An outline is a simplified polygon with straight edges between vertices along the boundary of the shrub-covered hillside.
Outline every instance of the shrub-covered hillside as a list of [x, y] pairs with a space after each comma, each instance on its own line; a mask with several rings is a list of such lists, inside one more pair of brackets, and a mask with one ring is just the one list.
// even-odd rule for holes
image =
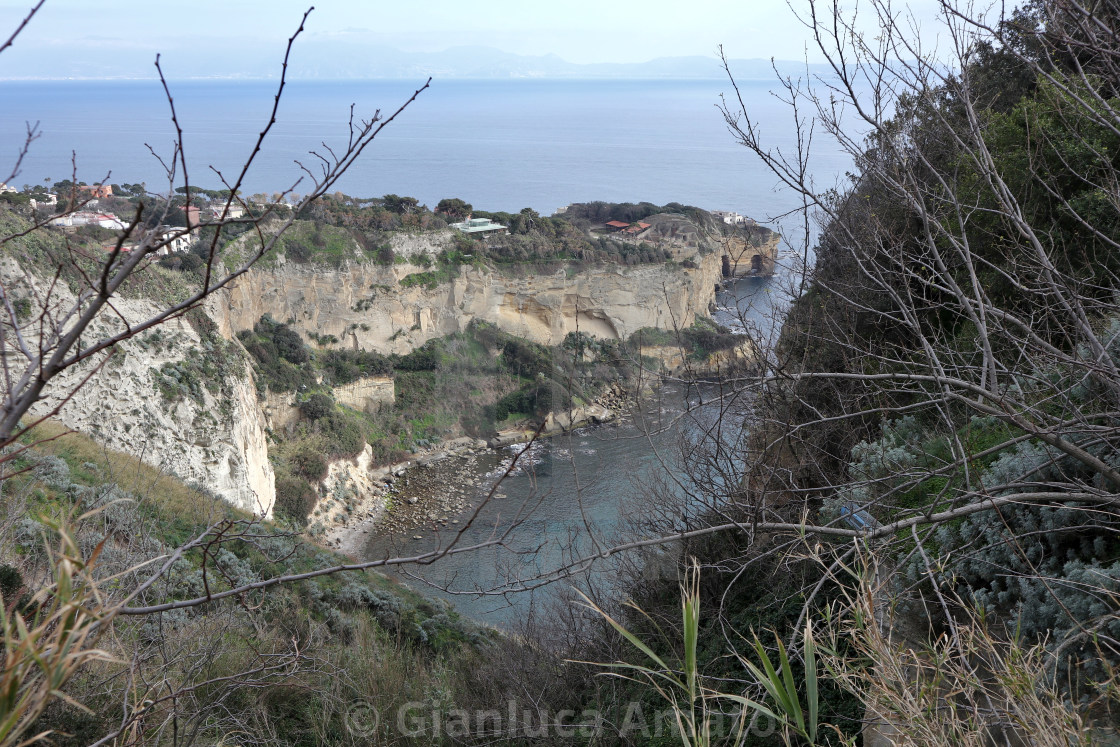
[[[518, 645], [461, 618], [444, 603], [430, 601], [372, 572], [329, 576], [255, 592], [201, 606], [116, 620], [100, 642], [105, 658], [85, 664], [67, 687], [65, 699], [58, 699], [40, 716], [32, 733], [52, 729], [51, 742], [60, 745], [86, 745], [125, 729], [118, 742], [148, 744], [219, 743], [242, 731], [265, 732], [280, 744], [360, 744], [395, 733], [393, 723], [353, 722], [355, 703], [369, 703], [388, 714], [404, 703], [434, 698], [472, 710], [505, 701], [500, 678], [486, 674], [515, 654]], [[44, 599], [34, 596], [58, 559], [60, 525], [91, 564], [90, 579], [97, 583], [106, 608], [148, 575], [150, 569], [219, 521], [230, 539], [216, 537], [181, 554], [155, 584], [132, 599], [132, 605], [189, 599], [242, 584], [335, 566], [346, 560], [266, 523], [243, 534], [246, 519], [200, 486], [186, 486], [128, 456], [104, 450], [85, 437], [45, 424], [31, 438], [51, 438], [6, 463], [0, 526], [0, 591], [6, 608], [18, 608], [31, 620]], [[418, 735], [415, 744], [432, 743]]]
[[[700, 671], [714, 677], [712, 701], [764, 690], [745, 661], [761, 664], [750, 630], [773, 658], [779, 651], [766, 629], [773, 629], [791, 653], [794, 700], [767, 699], [795, 730], [816, 695], [831, 702], [816, 741], [840, 743], [831, 726], [854, 734], [868, 720], [898, 744], [1094, 744], [1116, 739], [1116, 668], [1120, 663], [1120, 380], [1120, 214], [1117, 128], [1120, 112], [1120, 5], [1036, 1], [985, 22], [959, 6], [948, 17], [951, 59], [914, 63], [914, 36], [886, 3], [871, 3], [884, 25], [873, 46], [850, 45], [858, 29], [826, 13], [810, 19], [840, 83], [797, 93], [819, 116], [812, 133], [830, 132], [855, 161], [850, 180], [842, 189], [820, 192], [797, 163], [761, 140], [748, 108], [726, 110], [728, 125], [748, 149], [802, 195], [823, 222], [803, 289], [798, 287], [766, 375], [753, 382], [748, 438], [728, 458], [742, 458], [741, 489], [696, 526], [728, 539], [690, 539], [680, 551], [701, 564], [700, 605], [710, 635], [700, 637]], [[645, 613], [622, 617], [647, 640], [659, 639], [658, 626], [675, 629], [659, 652], [679, 651], [681, 636], [678, 583], [640, 578], [633, 588]], [[810, 625], [817, 642], [823, 682], [808, 677]], [[867, 137], [852, 137], [852, 111], [862, 115]], [[778, 744], [782, 737], [751, 734], [746, 744]], [[635, 648], [627, 662], [649, 666], [651, 659]]]

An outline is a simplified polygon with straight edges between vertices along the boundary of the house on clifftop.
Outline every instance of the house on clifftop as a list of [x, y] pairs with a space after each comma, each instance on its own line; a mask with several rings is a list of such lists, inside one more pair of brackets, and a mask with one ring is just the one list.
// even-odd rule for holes
[[504, 232], [508, 230], [506, 226], [496, 223], [488, 218], [471, 218], [462, 222], [449, 224], [451, 227], [456, 229], [465, 234], [476, 234], [497, 233]]
[[736, 226], [741, 226], [745, 225], [750, 226], [756, 225], [755, 221], [745, 216], [733, 211], [727, 211], [715, 210], [709, 212], [712, 216], [726, 224]]
[[112, 186], [107, 184], [103, 185], [100, 184], [96, 185], [81, 185], [77, 188], [83, 197], [89, 197], [93, 199], [107, 198], [111, 198], [113, 194]]

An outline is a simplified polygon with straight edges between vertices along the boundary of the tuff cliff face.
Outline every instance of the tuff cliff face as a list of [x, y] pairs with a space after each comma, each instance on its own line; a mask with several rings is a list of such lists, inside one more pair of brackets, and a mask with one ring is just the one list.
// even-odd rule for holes
[[[674, 261], [661, 264], [550, 265], [557, 269], [533, 274], [525, 264], [499, 270], [489, 265], [463, 265], [454, 273], [431, 258], [472, 251], [453, 230], [398, 231], [385, 238], [399, 263], [385, 266], [366, 261], [381, 255], [355, 240], [350, 260], [338, 260], [348, 236], [343, 230], [308, 230], [280, 248], [298, 256], [332, 262], [336, 267], [288, 262], [281, 252], [208, 300], [204, 315], [174, 320], [119, 345], [111, 359], [97, 372], [92, 362], [73, 367], [56, 378], [30, 414], [51, 415], [66, 425], [188, 481], [196, 482], [230, 503], [260, 516], [271, 517], [275, 498], [275, 476], [268, 456], [270, 432], [291, 428], [300, 418], [295, 396], [270, 394], [261, 400], [244, 350], [234, 336], [252, 326], [265, 314], [290, 323], [309, 337], [333, 336], [336, 345], [404, 354], [437, 336], [463, 331], [475, 319], [493, 323], [505, 332], [547, 345], [557, 345], [574, 330], [605, 339], [626, 338], [642, 327], [683, 328], [708, 311], [721, 276], [723, 255], [730, 253], [738, 271], [744, 266], [744, 247], [719, 245], [709, 223], [668, 214], [650, 217], [647, 234], [608, 237], [589, 232], [593, 253], [597, 241], [622, 242], [636, 249], [650, 242]], [[44, 263], [42, 247], [63, 247], [48, 234], [44, 240], [11, 243], [0, 258], [0, 279], [9, 300], [36, 308], [48, 298], [52, 313], [74, 301], [63, 284], [52, 284], [53, 260]], [[161, 275], [158, 282], [136, 285], [153, 289], [151, 299], [121, 298], [87, 332], [97, 338], [149, 317], [195, 281], [185, 265], [151, 269]], [[334, 390], [336, 402], [371, 412], [393, 401], [394, 386], [390, 379], [364, 379]], [[368, 493], [369, 448], [360, 458], [333, 466], [324, 487], [334, 495], [336, 483], [356, 495]], [[555, 234], [557, 256], [585, 256], [560, 243], [571, 236]], [[644, 251], [601, 255], [623, 260], [653, 256]], [[403, 282], [409, 275], [428, 272], [427, 283]], [[552, 255], [491, 253], [490, 259]], [[241, 252], [237, 238], [222, 251]], [[532, 242], [545, 239], [521, 235], [510, 240]], [[563, 427], [562, 416], [554, 416], [550, 426]]]
[[[395, 400], [395, 390], [393, 377], [364, 377], [351, 383], [333, 387], [332, 394], [336, 402], [356, 410], [374, 413], [384, 407], [391, 406]], [[269, 428], [274, 431], [290, 428], [300, 421], [302, 417], [297, 402], [297, 394], [290, 392], [270, 392], [258, 400]]]
[[[268, 456], [268, 429], [289, 426], [300, 417], [290, 397], [272, 395], [260, 402], [250, 366], [234, 336], [268, 314], [311, 335], [334, 335], [339, 345], [389, 353], [407, 353], [432, 338], [461, 331], [476, 319], [493, 323], [506, 332], [547, 345], [559, 345], [568, 333], [578, 331], [600, 338], [624, 339], [642, 327], [683, 328], [707, 312], [721, 277], [721, 252], [699, 253], [682, 245], [677, 261], [667, 264], [563, 266], [547, 273], [513, 275], [485, 265], [461, 266], [457, 277], [433, 287], [400, 283], [403, 279], [426, 268], [406, 263], [388, 266], [351, 262], [338, 269], [285, 262], [281, 256], [273, 267], [256, 267], [231, 287], [209, 298], [204, 310], [227, 342], [201, 336], [191, 324], [179, 318], [121, 344], [104, 368], [79, 387], [91, 365], [77, 366], [59, 376], [31, 413], [45, 416], [62, 402], [57, 418], [67, 425], [189, 481], [196, 481], [237, 507], [270, 518], [275, 498], [275, 478]], [[392, 381], [364, 380], [334, 394], [340, 401], [365, 410], [393, 400]], [[394, 253], [405, 260], [437, 252], [454, 242], [451, 232], [393, 237]], [[13, 298], [42, 293], [43, 282], [25, 272], [14, 259], [0, 260], [0, 278]], [[159, 303], [142, 299], [118, 299], [114, 309], [132, 324], [156, 313]], [[120, 329], [124, 322], [107, 313], [89, 331], [98, 336]], [[63, 292], [56, 291], [57, 303], [70, 303]]]
[[621, 339], [643, 327], [688, 327], [698, 314], [706, 314], [720, 276], [720, 255], [713, 253], [694, 257], [694, 269], [678, 265], [601, 266], [578, 269], [563, 267], [549, 274], [513, 277], [483, 266], [463, 266], [459, 276], [434, 288], [400, 286], [400, 280], [423, 269], [409, 265], [352, 264], [340, 270], [288, 263], [271, 268], [254, 268], [210, 306], [226, 336], [251, 327], [266, 313], [307, 333], [336, 336], [342, 345], [388, 353], [406, 353], [431, 338], [461, 331], [475, 318], [493, 323], [505, 331], [543, 344], [558, 345], [569, 332], [579, 331], [601, 338]]
[[[231, 504], [259, 516], [271, 517], [275, 496], [273, 469], [268, 459], [265, 425], [247, 363], [241, 378], [228, 381], [224, 391], [215, 396], [205, 389], [198, 400], [185, 398], [170, 404], [160, 395], [153, 372], [166, 363], [174, 364], [198, 352], [185, 329], [177, 329], [181, 342], [155, 355], [127, 342], [114, 354], [113, 362], [80, 388], [73, 398], [63, 406], [56, 418], [72, 429], [88, 434], [110, 447], [131, 454], [186, 481], [197, 482]], [[47, 414], [57, 403], [57, 397], [77, 384], [82, 371], [56, 379], [52, 394], [32, 408], [32, 414]]]
[[781, 239], [780, 235], [773, 233], [747, 237], [738, 236], [730, 237], [724, 241], [721, 247], [723, 258], [723, 275], [728, 278], [755, 275], [766, 276], [774, 274]]
[[[270, 517], [275, 499], [273, 471], [267, 455], [266, 422], [259, 406], [249, 363], [231, 348], [216, 349], [212, 342], [204, 341], [190, 323], [180, 317], [119, 345], [105, 365], [92, 376], [95, 360], [72, 367], [53, 379], [43, 398], [31, 408], [31, 416], [45, 416], [61, 405], [56, 418], [70, 428], [86, 434], [115, 449], [132, 454], [187, 481], [196, 481], [228, 502], [259, 516]], [[122, 317], [133, 324], [157, 313], [158, 305], [145, 299], [116, 299], [113, 311], [101, 314], [88, 329], [94, 339], [123, 329]], [[9, 259], [0, 263], [0, 279], [14, 299], [42, 291], [44, 283]], [[224, 355], [222, 374], [201, 364], [209, 356]], [[56, 285], [54, 293], [60, 306], [72, 303], [73, 297]]]
[[[209, 300], [206, 310], [226, 339], [257, 322], [265, 312], [280, 320], [292, 319], [303, 331], [335, 335], [344, 344], [385, 352], [407, 352], [433, 337], [461, 331], [475, 318], [492, 322], [508, 332], [545, 344], [559, 344], [567, 333], [578, 330], [602, 338], [624, 338], [640, 328], [686, 326], [706, 311], [720, 273], [719, 254], [697, 255], [698, 268], [659, 265], [590, 267], [577, 272], [562, 268], [548, 275], [510, 277], [485, 267], [465, 267], [460, 276], [433, 289], [421, 287], [401, 288], [399, 280], [423, 268], [411, 266], [352, 265], [339, 270], [288, 263], [272, 269], [255, 269], [230, 290]], [[193, 364], [218, 352], [187, 322], [179, 318], [122, 344], [102, 370], [78, 388], [91, 369], [86, 364], [58, 376], [31, 414], [48, 415], [72, 391], [56, 417], [66, 425], [189, 481], [199, 482], [230, 503], [258, 515], [270, 517], [275, 499], [274, 473], [268, 459], [267, 428], [285, 426], [299, 417], [289, 401], [260, 403], [248, 361], [238, 357], [234, 342], [227, 351], [236, 363], [208, 381]], [[342, 392], [365, 410], [373, 402], [391, 402], [392, 390], [383, 380]], [[39, 283], [11, 260], [0, 266], [0, 277], [16, 296]], [[120, 299], [114, 307], [132, 323], [156, 313], [158, 304], [144, 299]], [[122, 321], [107, 314], [92, 325], [91, 334], [100, 336], [121, 328]]]
[[393, 379], [389, 377], [365, 377], [350, 383], [334, 387], [332, 391], [336, 402], [360, 411], [373, 413], [386, 406], [391, 406], [395, 400], [395, 391]]

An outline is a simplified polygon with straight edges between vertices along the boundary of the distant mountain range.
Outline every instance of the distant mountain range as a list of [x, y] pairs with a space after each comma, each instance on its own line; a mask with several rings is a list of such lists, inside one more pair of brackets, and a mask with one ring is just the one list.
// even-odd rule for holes
[[[440, 78], [503, 78], [631, 79], [640, 78], [679, 79], [712, 79], [725, 77], [720, 60], [714, 56], [664, 57], [641, 63], [605, 63], [581, 64], [569, 62], [554, 54], [535, 56], [518, 55], [487, 47], [456, 47], [436, 53], [408, 53], [385, 47], [371, 47], [366, 45], [311, 41], [303, 50], [302, 59], [321, 60], [313, 65], [297, 60], [292, 67], [294, 77], [304, 78], [412, 78], [430, 75]], [[745, 80], [774, 78], [774, 67], [769, 59], [730, 60], [735, 77]], [[783, 74], [805, 73], [806, 64], [781, 60], [775, 64]], [[817, 74], [828, 72], [826, 65], [809, 65], [809, 72]]]
[[[489, 47], [470, 46], [456, 47], [434, 53], [412, 53], [364, 41], [360, 35], [316, 36], [303, 40], [293, 55], [289, 70], [293, 79], [414, 79], [423, 77], [489, 79], [716, 79], [725, 77], [720, 60], [714, 56], [663, 57], [640, 63], [607, 63], [581, 64], [569, 62], [554, 54], [535, 56], [513, 54]], [[37, 56], [34, 65], [24, 72], [17, 63], [3, 71], [7, 79], [118, 79], [151, 77], [153, 53], [125, 48], [115, 55], [85, 54], [83, 49], [73, 49], [68, 55]], [[172, 78], [268, 79], [278, 77], [279, 67], [274, 49], [266, 49], [250, 43], [236, 50], [168, 49], [164, 59], [165, 73]], [[731, 69], [740, 80], [773, 79], [775, 65], [780, 73], [788, 75], [823, 74], [830, 72], [826, 65], [758, 59], [731, 60]]]

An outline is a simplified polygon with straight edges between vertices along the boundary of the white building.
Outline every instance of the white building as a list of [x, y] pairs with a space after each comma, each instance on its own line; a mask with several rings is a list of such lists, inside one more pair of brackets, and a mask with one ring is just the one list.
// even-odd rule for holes
[[10, 186], [3, 182], [0, 182], [0, 194], [4, 193], [13, 192], [13, 193], [19, 191], [15, 188]]
[[470, 234], [478, 234], [494, 232], [503, 232], [507, 230], [506, 226], [494, 222], [488, 218], [471, 218], [462, 222], [449, 224], [451, 227], [456, 229], [463, 233]]
[[[187, 232], [186, 227], [178, 226], [161, 226], [155, 229], [141, 231], [138, 235], [140, 239], [124, 244], [121, 248], [121, 252], [132, 252], [144, 247], [160, 247], [153, 252], [157, 256], [167, 256], [173, 253], [186, 252], [197, 237], [196, 232]], [[107, 251], [115, 250], [115, 245], [108, 245], [103, 248]]]
[[162, 226], [153, 234], [153, 244], [163, 244], [156, 253], [160, 256], [187, 251], [194, 242], [195, 237], [193, 232], [187, 232], [186, 227]]
[[725, 224], [732, 225], [741, 225], [748, 221], [747, 217], [732, 211], [711, 211], [711, 214], [718, 219], [722, 220]]
[[61, 216], [50, 221], [50, 226], [69, 227], [74, 227], [88, 225], [94, 225], [113, 230], [124, 230], [125, 224], [114, 215], [110, 214], [82, 211]]
[[46, 193], [46, 199], [41, 201], [34, 199], [35, 198], [30, 199], [30, 204], [33, 209], [40, 207], [52, 207], [57, 205], [57, 194], [51, 193]]
[[242, 206], [231, 204], [227, 209], [223, 203], [222, 205], [210, 206], [208, 210], [209, 216], [213, 221], [217, 221], [222, 220], [223, 213], [224, 211], [226, 220], [242, 218], [246, 214]]

